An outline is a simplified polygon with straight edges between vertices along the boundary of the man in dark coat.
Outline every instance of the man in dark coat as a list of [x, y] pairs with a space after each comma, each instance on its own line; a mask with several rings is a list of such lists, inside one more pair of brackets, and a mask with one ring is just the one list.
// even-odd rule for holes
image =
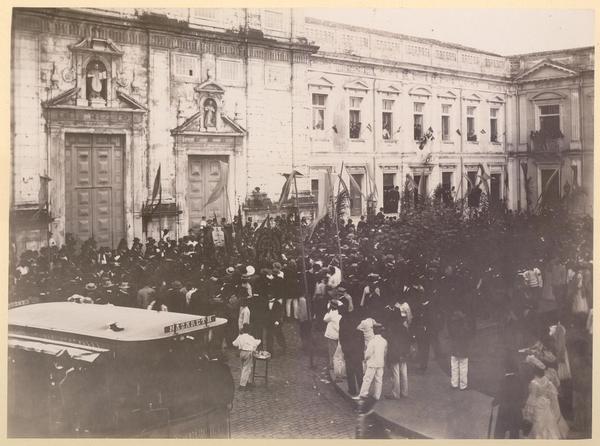
[[169, 312], [184, 313], [186, 312], [186, 302], [185, 295], [181, 291], [182, 285], [180, 281], [173, 281], [170, 288], [167, 291], [167, 307]]
[[435, 323], [431, 306], [431, 301], [425, 296], [423, 286], [417, 286], [415, 303], [412, 308], [414, 319], [412, 323], [412, 329], [413, 335], [416, 341], [418, 350], [417, 357], [419, 365], [419, 372], [424, 373], [427, 368], [430, 354], [430, 347], [432, 339], [432, 334], [435, 330]]
[[362, 363], [364, 356], [364, 340], [363, 333], [356, 328], [362, 319], [358, 316], [359, 310], [351, 312], [344, 311], [339, 323], [339, 341], [345, 361], [347, 382], [350, 395], [357, 396], [362, 385], [363, 372]]
[[509, 438], [514, 439], [520, 438], [519, 433], [522, 423], [522, 408], [526, 391], [523, 382], [518, 373], [518, 367], [513, 358], [507, 357], [505, 361], [505, 373], [502, 379], [497, 393], [492, 403], [493, 406], [499, 406], [494, 434], [494, 438], [499, 439], [504, 439], [507, 431], [509, 432]]
[[393, 387], [391, 396], [385, 396], [389, 399], [400, 399], [398, 398], [408, 396], [407, 360], [410, 350], [410, 339], [405, 317], [402, 316], [399, 303], [387, 311], [384, 321], [385, 330], [384, 336], [388, 342], [387, 364], [392, 372], [392, 379]]
[[390, 207], [389, 212], [392, 213], [397, 213], [398, 211], [398, 206], [400, 198], [400, 194], [399, 187], [395, 185], [395, 188], [389, 191], [389, 205]]
[[274, 351], [274, 337], [276, 337], [279, 345], [285, 354], [286, 348], [286, 343], [282, 328], [284, 311], [282, 305], [277, 301], [273, 295], [269, 295], [267, 304], [265, 321], [266, 335], [266, 344], [267, 350], [273, 357]]

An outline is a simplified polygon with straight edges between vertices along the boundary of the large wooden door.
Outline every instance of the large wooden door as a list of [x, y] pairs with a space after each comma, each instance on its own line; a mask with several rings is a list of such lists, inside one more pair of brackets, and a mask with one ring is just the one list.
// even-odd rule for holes
[[205, 206], [208, 199], [221, 180], [222, 174], [219, 161], [227, 163], [227, 157], [221, 156], [204, 156], [206, 155], [197, 156], [193, 155], [188, 157], [188, 185], [189, 223], [189, 228], [196, 230], [200, 227], [200, 223], [203, 216], [208, 220], [214, 218], [215, 214], [219, 220], [223, 217], [227, 218], [226, 211], [226, 205], [227, 199], [225, 190], [217, 200]]
[[69, 134], [65, 135], [65, 181], [66, 203], [66, 231], [83, 241], [94, 237], [98, 247], [106, 246], [114, 248], [124, 236], [124, 202], [123, 191], [124, 137], [120, 135]]

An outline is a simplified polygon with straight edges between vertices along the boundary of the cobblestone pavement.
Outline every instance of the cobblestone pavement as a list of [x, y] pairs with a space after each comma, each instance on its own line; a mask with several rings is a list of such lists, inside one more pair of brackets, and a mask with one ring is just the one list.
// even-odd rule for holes
[[[336, 390], [328, 378], [325, 370], [326, 358], [320, 355], [315, 358], [315, 367], [312, 371], [309, 366], [309, 356], [300, 350], [298, 333], [296, 324], [291, 322], [284, 325], [284, 330], [288, 347], [287, 353], [283, 356], [276, 343], [274, 358], [270, 362], [268, 388], [262, 379], [256, 378], [256, 386], [250, 391], [241, 392], [237, 390], [240, 370], [238, 352], [232, 349], [228, 350], [229, 362], [237, 385], [231, 415], [231, 438], [354, 438], [357, 418], [351, 403], [343, 398]], [[263, 374], [263, 364], [257, 364], [257, 374]]]

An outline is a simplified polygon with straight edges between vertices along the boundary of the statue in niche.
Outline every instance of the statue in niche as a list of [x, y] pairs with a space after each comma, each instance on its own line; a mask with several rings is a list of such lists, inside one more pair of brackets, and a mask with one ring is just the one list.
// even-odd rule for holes
[[212, 99], [207, 99], [204, 103], [204, 121], [203, 119], [204, 128], [212, 128], [216, 127], [216, 119], [217, 107], [216, 102]]
[[103, 63], [96, 60], [93, 60], [88, 64], [86, 72], [86, 99], [92, 103], [105, 103], [107, 99], [107, 73], [106, 68]]

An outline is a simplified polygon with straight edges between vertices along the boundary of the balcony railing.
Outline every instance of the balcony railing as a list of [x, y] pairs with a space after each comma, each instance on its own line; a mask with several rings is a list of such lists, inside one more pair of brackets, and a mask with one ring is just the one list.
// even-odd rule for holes
[[564, 139], [564, 135], [560, 134], [554, 134], [550, 135], [539, 132], [531, 132], [530, 139], [530, 150], [533, 152], [541, 152], [554, 153], [569, 149], [568, 148], [568, 143]]

